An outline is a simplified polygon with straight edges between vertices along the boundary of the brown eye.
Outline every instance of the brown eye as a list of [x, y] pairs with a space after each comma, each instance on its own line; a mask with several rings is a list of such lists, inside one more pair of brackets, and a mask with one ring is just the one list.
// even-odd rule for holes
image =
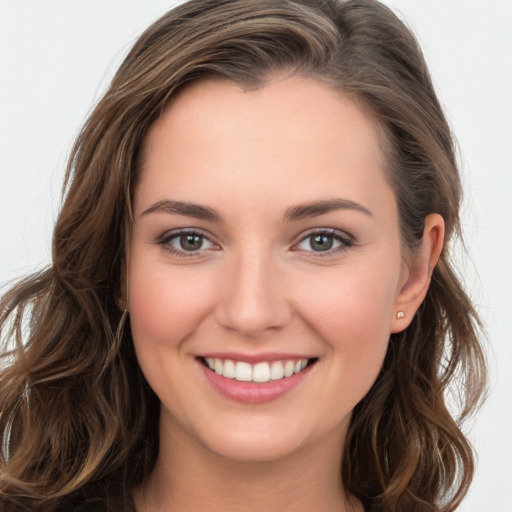
[[314, 251], [326, 251], [332, 248], [334, 244], [333, 235], [320, 234], [309, 237], [309, 242], [310, 248]]
[[203, 251], [208, 250], [217, 250], [219, 247], [215, 244], [206, 236], [199, 232], [185, 230], [167, 234], [162, 237], [158, 242], [164, 249], [175, 255], [182, 256], [191, 256], [195, 253], [202, 254]]
[[178, 238], [179, 244], [179, 248], [185, 251], [196, 251], [201, 249], [204, 241], [204, 237], [200, 235], [194, 234], [183, 234]]

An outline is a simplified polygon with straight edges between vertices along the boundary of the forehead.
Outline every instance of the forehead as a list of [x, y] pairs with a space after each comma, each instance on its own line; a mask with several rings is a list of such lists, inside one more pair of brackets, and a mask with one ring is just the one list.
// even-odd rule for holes
[[221, 202], [236, 193], [244, 201], [252, 200], [260, 193], [294, 202], [332, 196], [334, 192], [358, 201], [372, 200], [372, 187], [387, 186], [383, 172], [385, 164], [380, 142], [381, 132], [375, 122], [350, 98], [313, 79], [293, 76], [275, 78], [256, 90], [245, 90], [229, 82], [211, 79], [199, 81], [182, 90], [171, 102], [162, 116], [150, 129], [143, 145], [143, 162], [136, 198], [142, 196], [146, 200], [158, 200], [163, 191], [187, 200]]

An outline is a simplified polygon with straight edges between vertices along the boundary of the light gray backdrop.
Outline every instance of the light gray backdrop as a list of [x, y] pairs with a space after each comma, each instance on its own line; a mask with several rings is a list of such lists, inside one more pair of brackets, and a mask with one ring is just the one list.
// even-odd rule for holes
[[[461, 510], [465, 512], [512, 512], [512, 135], [512, 0], [386, 0], [414, 29], [422, 45], [441, 99], [460, 144], [460, 156], [466, 193], [463, 221], [469, 255], [461, 258], [466, 282], [487, 325], [492, 353], [492, 395], [469, 433], [480, 455], [476, 481]], [[164, 0], [0, 0], [0, 285], [49, 262], [52, 227], [59, 207], [60, 189], [66, 157], [73, 139], [94, 102], [98, 99], [123, 56], [142, 29], [177, 2]]]

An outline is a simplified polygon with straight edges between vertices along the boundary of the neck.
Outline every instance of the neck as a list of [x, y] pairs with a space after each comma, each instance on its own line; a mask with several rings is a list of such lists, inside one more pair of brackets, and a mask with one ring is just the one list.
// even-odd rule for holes
[[161, 425], [160, 450], [155, 468], [142, 487], [134, 492], [137, 512], [189, 512], [203, 510], [207, 503], [209, 512], [233, 512], [243, 510], [247, 512], [284, 512], [288, 511], [301, 512], [362, 512], [362, 507], [357, 500], [346, 495], [341, 484], [340, 472], [343, 443], [338, 432], [328, 434], [312, 447], [304, 447], [291, 454], [277, 460], [265, 461], [248, 461], [228, 459], [217, 454], [193, 440], [174, 424], [171, 429]]

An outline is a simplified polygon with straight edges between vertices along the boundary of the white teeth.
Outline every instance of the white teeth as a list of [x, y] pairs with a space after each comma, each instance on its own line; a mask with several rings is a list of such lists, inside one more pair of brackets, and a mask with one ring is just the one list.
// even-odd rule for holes
[[236, 363], [235, 370], [235, 379], [239, 381], [247, 381], [247, 382], [252, 380], [252, 366], [248, 363], [240, 361]]
[[232, 379], [244, 382], [254, 382], [261, 383], [278, 380], [289, 377], [302, 371], [307, 366], [308, 360], [306, 359], [266, 362], [261, 362], [254, 365], [241, 361], [236, 362], [228, 359], [224, 360], [216, 358], [205, 358], [208, 367], [217, 374]]
[[278, 380], [283, 378], [284, 376], [284, 371], [283, 364], [281, 361], [277, 361], [273, 363], [272, 364], [270, 372], [270, 376], [271, 380]]
[[252, 380], [255, 382], [268, 382], [271, 376], [270, 371], [270, 365], [266, 362], [262, 362], [254, 365], [253, 370], [253, 375]]
[[294, 365], [294, 361], [288, 361], [285, 363], [284, 370], [284, 376], [286, 377], [290, 377], [292, 374], [293, 376]]
[[224, 360], [223, 371], [223, 376], [229, 378], [234, 379], [235, 377], [235, 363], [231, 360], [226, 360], [225, 362]]

